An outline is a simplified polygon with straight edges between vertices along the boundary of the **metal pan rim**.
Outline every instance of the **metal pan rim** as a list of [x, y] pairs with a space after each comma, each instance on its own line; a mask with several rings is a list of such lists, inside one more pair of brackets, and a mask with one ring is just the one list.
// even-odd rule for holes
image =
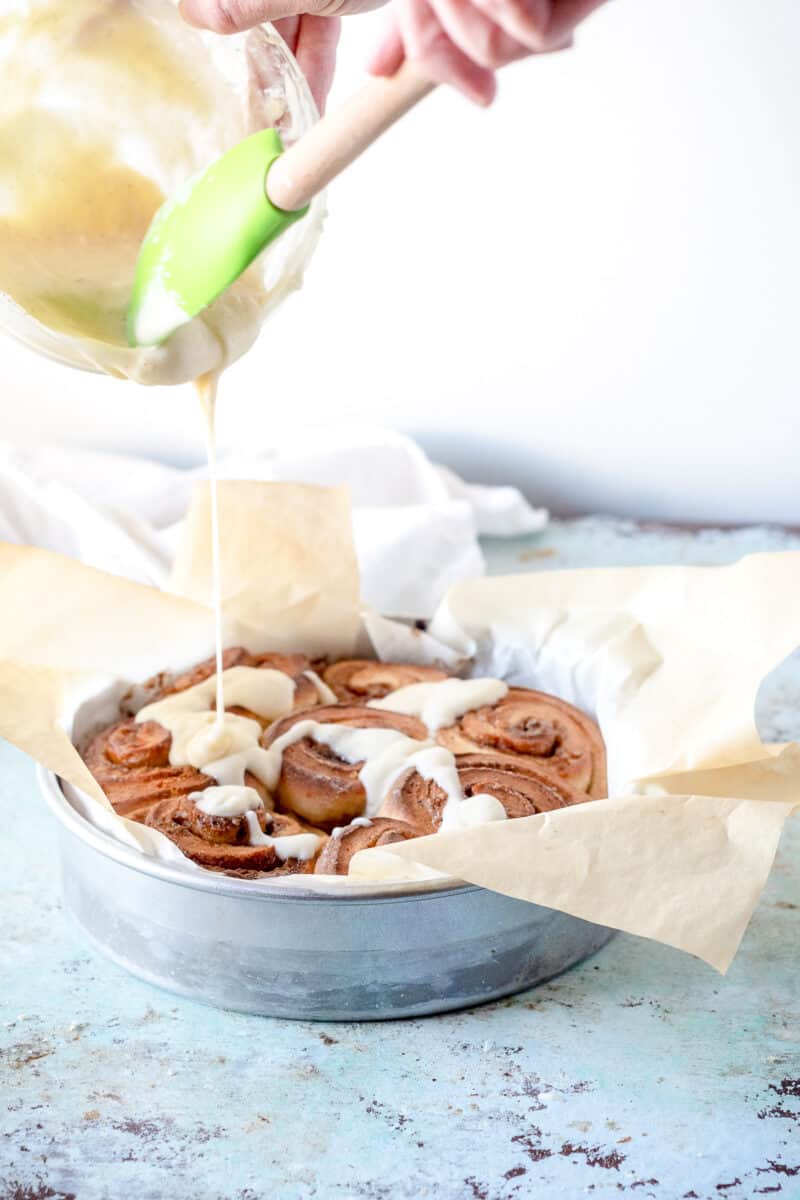
[[253, 901], [299, 903], [313, 902], [358, 904], [413, 902], [442, 896], [447, 893], [463, 893], [484, 890], [475, 885], [461, 882], [452, 878], [398, 882], [356, 884], [333, 880], [326, 884], [308, 888], [293, 884], [240, 880], [204, 871], [194, 872], [150, 857], [133, 847], [116, 840], [113, 836], [95, 827], [73, 807], [63, 790], [59, 776], [38, 763], [36, 771], [39, 788], [52, 814], [74, 836], [102, 855], [132, 870], [182, 888]]

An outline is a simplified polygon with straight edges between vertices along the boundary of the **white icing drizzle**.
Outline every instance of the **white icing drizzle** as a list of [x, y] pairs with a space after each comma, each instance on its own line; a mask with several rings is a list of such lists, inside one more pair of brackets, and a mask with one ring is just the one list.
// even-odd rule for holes
[[281, 760], [271, 753], [272, 747], [268, 750], [258, 745], [252, 745], [236, 753], [206, 763], [203, 769], [205, 774], [210, 775], [220, 786], [243, 786], [246, 774], [251, 774], [266, 786], [268, 791], [273, 791], [277, 785], [280, 774]]
[[477, 793], [471, 796], [458, 798], [450, 796], [443, 811], [441, 824], [437, 832], [447, 832], [507, 819], [507, 815], [500, 801], [488, 793]]
[[272, 846], [282, 862], [292, 858], [301, 861], [307, 861], [313, 857], [321, 841], [318, 835], [305, 833], [272, 837], [266, 834], [261, 830], [256, 813], [248, 811], [245, 815], [249, 831], [249, 841], [251, 846]]
[[433, 782], [446, 793], [447, 801], [443, 810], [440, 831], [447, 831], [506, 818], [505, 810], [497, 799], [487, 794], [477, 794], [470, 797], [464, 797], [456, 765], [455, 755], [441, 746], [430, 746], [412, 756], [407, 765], [413, 768], [423, 779]]
[[367, 817], [359, 817], [354, 819], [346, 826], [337, 827], [333, 829], [330, 836], [333, 838], [339, 838], [349, 829], [355, 827], [371, 827], [372, 823], [371, 819]]
[[[354, 823], [370, 824], [394, 782], [404, 771], [412, 769], [441, 788], [447, 797], [440, 830], [447, 831], [507, 818], [499, 800], [485, 793], [464, 798], [453, 753], [431, 741], [419, 741], [393, 729], [360, 728], [308, 719], [299, 720], [267, 748], [258, 745], [262, 727], [256, 721], [226, 712], [221, 723], [209, 708], [216, 692], [216, 676], [193, 687], [144, 707], [137, 716], [137, 721], [156, 720], [172, 734], [170, 762], [195, 766], [213, 778], [217, 786], [197, 794], [205, 804], [233, 805], [219, 815], [239, 814], [247, 817], [252, 845], [274, 845], [281, 858], [310, 859], [320, 839], [313, 834], [265, 840], [252, 811], [256, 806], [244, 794], [259, 795], [245, 784], [246, 774], [254, 776], [272, 793], [279, 783], [284, 750], [305, 738], [329, 747], [343, 762], [362, 765], [358, 775], [366, 794], [365, 816]], [[508, 686], [498, 680], [489, 679], [410, 685], [371, 706], [419, 716], [432, 731], [467, 711], [504, 697]], [[266, 669], [235, 667], [224, 672], [228, 702], [273, 719], [291, 712], [295, 683], [283, 673]]]
[[216, 667], [216, 710], [217, 722], [222, 725], [225, 709], [224, 694], [222, 597], [217, 469], [216, 456], [215, 417], [219, 375], [218, 371], [208, 373], [197, 380], [195, 385], [204, 419], [204, 428], [209, 474], [211, 522], [212, 572]]
[[[136, 718], [137, 722], [155, 721], [171, 733], [170, 761], [172, 765], [188, 764], [201, 769], [210, 763], [257, 746], [261, 728], [257, 721], [226, 712], [221, 716], [210, 709], [216, 695], [217, 679], [216, 674], [201, 683], [148, 705], [140, 710]], [[224, 685], [228, 703], [245, 708], [268, 721], [287, 715], [293, 708], [295, 686], [293, 681], [281, 671], [237, 666], [224, 671]]]
[[505, 810], [496, 798], [483, 794], [465, 798], [460, 783], [454, 754], [430, 741], [420, 742], [392, 729], [364, 729], [334, 724], [324, 724], [308, 719], [298, 721], [268, 748], [254, 747], [205, 765], [204, 770], [222, 786], [243, 786], [246, 771], [259, 779], [269, 791], [275, 791], [280, 777], [283, 753], [287, 747], [305, 738], [327, 746], [344, 762], [363, 764], [358, 774], [366, 795], [366, 819], [376, 814], [392, 785], [403, 772], [410, 769], [416, 770], [424, 779], [434, 781], [446, 794], [447, 802], [443, 811], [442, 828], [447, 830], [505, 818]]
[[263, 807], [263, 802], [255, 789], [245, 786], [222, 786], [209, 788], [199, 792], [191, 793], [189, 797], [201, 811], [209, 815], [227, 817], [245, 816], [248, 827], [248, 839], [251, 846], [272, 846], [282, 861], [293, 859], [306, 861], [314, 855], [321, 841], [319, 835], [309, 834], [286, 835], [272, 838], [261, 830], [257, 814]]
[[369, 707], [415, 716], [421, 719], [430, 733], [453, 724], [459, 717], [470, 711], [496, 703], [507, 695], [509, 686], [500, 680], [491, 678], [470, 679], [472, 680], [448, 679], [444, 681], [412, 684], [395, 690], [382, 699], [369, 701]]
[[303, 673], [316, 687], [320, 702], [324, 704], [337, 704], [337, 696], [329, 686], [321, 679], [317, 673], [310, 669], [306, 669]]
[[[387, 741], [383, 749], [377, 754], [366, 759], [359, 773], [359, 778], [366, 792], [366, 814], [371, 817], [376, 814], [394, 781], [416, 760], [421, 750], [427, 743], [408, 738], [397, 732], [392, 742]], [[370, 732], [396, 732], [375, 730]], [[335, 753], [339, 752], [333, 747]]]
[[423, 746], [427, 745], [391, 729], [362, 729], [336, 724], [326, 724], [307, 719], [298, 721], [266, 749], [256, 746], [205, 765], [204, 770], [221, 785], [240, 785], [244, 783], [245, 772], [249, 772], [263, 783], [269, 791], [275, 791], [280, 777], [283, 754], [286, 748], [307, 737], [319, 744], [326, 745], [343, 761], [353, 764], [363, 762], [359, 777], [367, 796], [366, 814], [373, 815], [380, 806], [392, 781], [408, 764], [410, 758]]
[[190, 793], [189, 797], [202, 812], [212, 816], [232, 817], [244, 815], [249, 812], [263, 809], [263, 802], [257, 791], [250, 787], [223, 787], [211, 787], [199, 792]]
[[304, 862], [313, 857], [322, 839], [316, 834], [301, 834], [270, 837], [261, 830], [258, 813], [263, 807], [263, 802], [255, 789], [244, 786], [210, 787], [201, 792], [191, 793], [189, 797], [201, 811], [209, 815], [227, 817], [245, 816], [248, 827], [248, 839], [251, 846], [273, 846], [280, 860], [296, 859]]
[[[224, 671], [219, 517], [215, 438], [215, 409], [219, 372], [198, 379], [196, 386], [204, 416], [211, 502], [212, 576], [215, 636], [216, 672], [208, 681], [140, 711], [137, 720], [156, 720], [171, 732], [170, 762], [186, 762], [201, 769], [216, 761], [221, 765], [216, 786], [190, 796], [200, 810], [210, 815], [246, 817], [250, 846], [272, 846], [280, 860], [310, 860], [317, 851], [322, 838], [310, 833], [271, 838], [262, 831], [257, 814], [264, 805], [257, 791], [244, 783], [249, 761], [259, 766], [267, 753], [257, 744], [262, 731], [259, 722], [225, 712], [225, 692], [231, 705], [242, 707], [270, 720], [286, 715], [294, 705], [295, 684], [284, 672], [240, 667]], [[320, 699], [335, 703], [335, 696], [313, 672], [306, 672], [315, 682]], [[213, 696], [215, 700], [215, 712], [208, 711]], [[263, 773], [272, 778], [269, 765]]]
[[261, 732], [261, 727], [258, 722], [238, 715], [225, 713], [220, 721], [216, 713], [209, 712], [201, 714], [189, 714], [177, 719], [172, 731], [173, 738], [170, 757], [176, 756], [181, 763], [185, 762], [201, 770], [208, 761], [236, 753], [256, 742]]

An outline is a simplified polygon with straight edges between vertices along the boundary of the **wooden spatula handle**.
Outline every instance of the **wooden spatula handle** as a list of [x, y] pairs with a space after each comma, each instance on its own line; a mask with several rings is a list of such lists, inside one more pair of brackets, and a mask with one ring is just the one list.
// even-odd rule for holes
[[302, 208], [388, 128], [437, 86], [406, 61], [392, 78], [374, 78], [336, 109], [327, 114], [300, 139], [276, 160], [269, 172], [266, 185], [268, 198], [277, 207], [290, 213]]

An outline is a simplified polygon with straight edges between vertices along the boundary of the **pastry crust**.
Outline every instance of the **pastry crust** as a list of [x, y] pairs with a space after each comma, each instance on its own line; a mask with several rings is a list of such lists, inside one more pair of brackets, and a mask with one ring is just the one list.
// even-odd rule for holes
[[323, 668], [322, 678], [333, 691], [339, 701], [352, 704], [366, 704], [369, 700], [385, 698], [392, 691], [417, 683], [440, 682], [450, 677], [445, 671], [430, 667], [399, 663], [386, 663], [360, 659], [345, 659]]
[[[529, 766], [523, 772], [515, 769], [514, 764], [506, 760], [480, 755], [456, 756], [456, 766], [464, 798], [486, 793], [499, 801], [509, 819], [531, 816], [588, 801], [588, 796]], [[413, 768], [404, 772], [395, 782], [381, 807], [379, 815], [409, 824], [417, 829], [420, 835], [433, 834], [440, 828], [447, 799], [446, 792], [432, 780], [425, 779]]]
[[[285, 654], [273, 652], [256, 655], [249, 652], [242, 647], [232, 647], [223, 652], [223, 671], [238, 666], [276, 670], [288, 675], [295, 683], [294, 707], [296, 711], [317, 705], [320, 701], [317, 686], [307, 673], [311, 668], [311, 660], [303, 654]], [[216, 673], [216, 659], [212, 656], [176, 677], [153, 696], [155, 701], [202, 683]], [[232, 706], [227, 711], [256, 720], [264, 726], [264, 719], [242, 707]]]
[[352, 824], [335, 832], [328, 840], [316, 863], [315, 874], [348, 875], [352, 857], [360, 850], [393, 844], [420, 836], [422, 830], [403, 821], [380, 817], [376, 817], [366, 824]]
[[[274, 794], [279, 806], [324, 829], [346, 825], [354, 818], [363, 815], [366, 803], [366, 794], [359, 777], [363, 762], [349, 763], [342, 760], [327, 746], [306, 737], [284, 748], [280, 778]], [[310, 719], [322, 724], [337, 724], [359, 729], [394, 729], [408, 737], [422, 741], [428, 736], [425, 726], [417, 718], [387, 711], [352, 705], [330, 705], [317, 708], [308, 713], [293, 714], [272, 724], [262, 740], [266, 748], [301, 720]]]
[[94, 736], [84, 751], [84, 761], [118, 814], [136, 820], [143, 820], [150, 807], [161, 801], [188, 795], [213, 785], [214, 780], [189, 766], [172, 766], [169, 761], [171, 735], [155, 722], [138, 723], [129, 718], [116, 723]]
[[[87, 745], [83, 758], [90, 771], [102, 788], [118, 815], [136, 820], [143, 820], [151, 806], [160, 801], [189, 795], [215, 785], [213, 778], [190, 766], [171, 765], [169, 757], [172, 740], [170, 733], [156, 722], [148, 721], [140, 723], [131, 718], [118, 722], [95, 735]], [[272, 808], [271, 798], [261, 782], [247, 772], [245, 782], [256, 790], [267, 808]]]
[[[307, 860], [290, 859], [283, 861], [273, 846], [250, 846], [248, 838], [249, 829], [244, 817], [222, 817], [205, 815], [189, 797], [177, 797], [151, 806], [146, 815], [144, 823], [169, 837], [187, 857], [205, 868], [244, 877], [253, 877], [267, 873], [275, 876], [313, 872], [317, 856]], [[311, 832], [319, 834], [286, 815], [261, 810], [256, 813], [261, 830], [273, 838]], [[325, 839], [321, 837], [320, 850]]]
[[456, 755], [490, 752], [503, 755], [510, 763], [533, 765], [553, 778], [596, 798], [607, 796], [606, 756], [604, 743], [597, 724], [579, 709], [555, 696], [525, 688], [510, 688], [506, 696], [492, 705], [467, 712], [456, 723], [437, 732], [437, 741]]

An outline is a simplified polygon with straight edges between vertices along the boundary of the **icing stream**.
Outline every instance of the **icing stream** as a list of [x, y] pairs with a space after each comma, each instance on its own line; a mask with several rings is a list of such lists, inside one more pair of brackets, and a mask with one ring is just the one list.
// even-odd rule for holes
[[[217, 693], [217, 676], [215, 675], [192, 687], [145, 706], [137, 713], [136, 722], [155, 721], [171, 733], [170, 762], [174, 766], [188, 764], [202, 769], [209, 763], [257, 746], [261, 730], [260, 722], [224, 711], [221, 717], [210, 709]], [[242, 707], [268, 721], [288, 714], [293, 708], [295, 682], [282, 672], [269, 669], [237, 666], [223, 672], [225, 690], [229, 704]]]
[[204, 420], [204, 428], [209, 474], [211, 525], [212, 581], [214, 616], [216, 667], [216, 704], [217, 722], [221, 729], [225, 711], [224, 696], [222, 601], [221, 569], [220, 564], [220, 539], [215, 424], [219, 371], [203, 375], [195, 384]]

